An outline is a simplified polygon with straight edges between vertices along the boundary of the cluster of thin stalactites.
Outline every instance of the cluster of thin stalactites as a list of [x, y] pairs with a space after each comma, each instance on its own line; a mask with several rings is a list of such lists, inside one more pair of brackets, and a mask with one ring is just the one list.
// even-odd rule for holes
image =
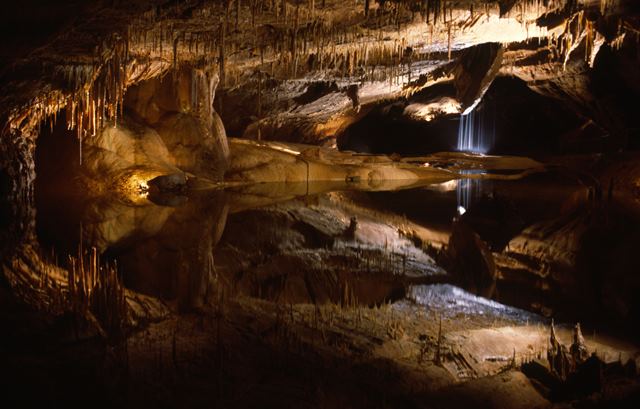
[[[239, 83], [250, 63], [257, 70], [273, 77], [292, 78], [311, 71], [327, 71], [335, 75], [362, 81], [373, 81], [399, 77], [411, 79], [411, 63], [435, 58], [442, 59], [443, 55], [433, 55], [429, 44], [442, 43], [447, 45], [446, 53], [451, 57], [452, 38], [459, 32], [468, 30], [480, 20], [500, 13], [497, 3], [489, 2], [464, 6], [443, 0], [385, 2], [373, 13], [368, 10], [373, 5], [366, 1], [365, 19], [352, 24], [341, 21], [320, 1], [294, 5], [279, 0], [234, 1], [202, 7], [186, 22], [154, 9], [133, 22], [124, 33], [115, 34], [98, 48], [91, 65], [73, 64], [53, 67], [54, 77], [61, 78], [67, 85], [65, 90], [56, 90], [38, 98], [27, 107], [15, 111], [9, 121], [10, 127], [22, 131], [37, 127], [45, 120], [53, 127], [58, 112], [65, 107], [67, 127], [76, 131], [79, 140], [93, 136], [108, 120], [116, 123], [122, 114], [124, 94], [127, 86], [144, 78], [133, 74], [141, 66], [159, 65], [153, 75], [160, 75], [183, 61], [218, 70], [221, 84]], [[546, 38], [547, 45], [557, 50], [558, 60], [566, 64], [572, 52], [585, 41], [585, 60], [590, 61], [603, 40], [583, 11], [569, 14], [560, 35], [549, 33]], [[517, 3], [510, 12], [525, 26], [536, 22], [527, 20], [528, 15], [536, 16], [565, 7], [564, 0], [527, 0]], [[402, 31], [412, 24], [424, 24], [418, 45], [416, 38], [410, 39], [409, 30]], [[614, 3], [610, 0], [600, 0], [600, 12], [605, 13]], [[616, 40], [619, 47], [625, 29], [621, 24]], [[213, 21], [205, 31], [198, 24], [203, 21]]]

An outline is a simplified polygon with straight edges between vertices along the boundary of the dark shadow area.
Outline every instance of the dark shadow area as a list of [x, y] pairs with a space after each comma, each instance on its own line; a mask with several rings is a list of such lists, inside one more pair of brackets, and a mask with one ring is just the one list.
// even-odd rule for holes
[[80, 147], [77, 137], [77, 133], [66, 129], [65, 113], [61, 112], [57, 117], [55, 126], [51, 128], [48, 123], [42, 126], [40, 135], [36, 143], [35, 160], [36, 179], [34, 188], [36, 211], [36, 230], [41, 243], [47, 251], [55, 248], [61, 257], [76, 253], [81, 230], [81, 221], [85, 206], [83, 192], [78, 180], [80, 165]]
[[[600, 131], [588, 129], [580, 134], [578, 142], [572, 139], [574, 130], [582, 125], [580, 119], [562, 101], [543, 96], [533, 91], [521, 80], [508, 77], [498, 77], [494, 81], [480, 103], [475, 109], [474, 133], [487, 142], [487, 153], [537, 156], [544, 155], [566, 153], [594, 152], [602, 148]], [[451, 84], [438, 84], [406, 100], [401, 100], [374, 108], [359, 121], [348, 127], [337, 139], [338, 149], [369, 153], [386, 154], [397, 153], [402, 155], [417, 156], [436, 152], [457, 150], [460, 116], [450, 114], [441, 116], [431, 121], [419, 120], [411, 117], [404, 112], [408, 104], [431, 100], [436, 96], [455, 95]]]

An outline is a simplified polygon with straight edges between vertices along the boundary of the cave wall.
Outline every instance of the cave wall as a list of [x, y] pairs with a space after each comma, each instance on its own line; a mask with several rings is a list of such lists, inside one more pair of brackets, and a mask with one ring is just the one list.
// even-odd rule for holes
[[3, 229], [0, 234], [1, 251], [3, 256], [13, 253], [15, 249], [33, 237], [34, 210], [32, 205], [33, 199], [33, 182], [35, 178], [35, 172], [33, 155], [34, 147], [32, 139], [17, 133], [5, 136], [4, 143], [0, 144], [0, 189], [2, 189], [0, 196]]

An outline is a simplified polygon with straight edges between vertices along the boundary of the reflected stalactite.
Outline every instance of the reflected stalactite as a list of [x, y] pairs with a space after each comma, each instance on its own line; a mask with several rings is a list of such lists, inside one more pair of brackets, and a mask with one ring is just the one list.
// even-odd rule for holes
[[[472, 204], [480, 198], [482, 194], [483, 180], [474, 178], [462, 178], [457, 181], [456, 189], [457, 211], [459, 215], [463, 214], [469, 209]], [[462, 176], [472, 174], [475, 172], [467, 171], [461, 171]]]

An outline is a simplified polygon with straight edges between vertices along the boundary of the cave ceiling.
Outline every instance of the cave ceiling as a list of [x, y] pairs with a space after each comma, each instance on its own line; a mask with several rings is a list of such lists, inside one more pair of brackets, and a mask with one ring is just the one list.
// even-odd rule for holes
[[[109, 1], [71, 2], [46, 6], [33, 14], [8, 10], [6, 30], [20, 32], [25, 24], [41, 24], [41, 35], [11, 37], [3, 47], [1, 74], [3, 133], [29, 133], [44, 120], [53, 120], [58, 111], [68, 106], [67, 121], [83, 137], [91, 136], [104, 119], [117, 119], [126, 87], [146, 79], [162, 75], [173, 67], [186, 64], [219, 75], [221, 91], [258, 94], [253, 127], [246, 123], [243, 132], [255, 132], [255, 123], [266, 129], [288, 120], [309, 121], [301, 117], [313, 117], [313, 133], [327, 135], [341, 125], [340, 113], [385, 99], [414, 94], [437, 82], [455, 80], [456, 94], [452, 109], [436, 104], [435, 111], [462, 112], [474, 106], [497, 74], [516, 76], [526, 81], [537, 92], [569, 98], [581, 106], [580, 77], [590, 66], [603, 43], [618, 48], [626, 38], [639, 36], [637, 14], [627, 12], [634, 6], [631, 1], [506, 0], [502, 1], [363, 1], [347, 2], [334, 0], [148, 1]], [[294, 98], [302, 96], [312, 82], [336, 83], [327, 92], [333, 98], [309, 98], [292, 110]], [[493, 49], [470, 51], [472, 47], [485, 43], [497, 43]]]

